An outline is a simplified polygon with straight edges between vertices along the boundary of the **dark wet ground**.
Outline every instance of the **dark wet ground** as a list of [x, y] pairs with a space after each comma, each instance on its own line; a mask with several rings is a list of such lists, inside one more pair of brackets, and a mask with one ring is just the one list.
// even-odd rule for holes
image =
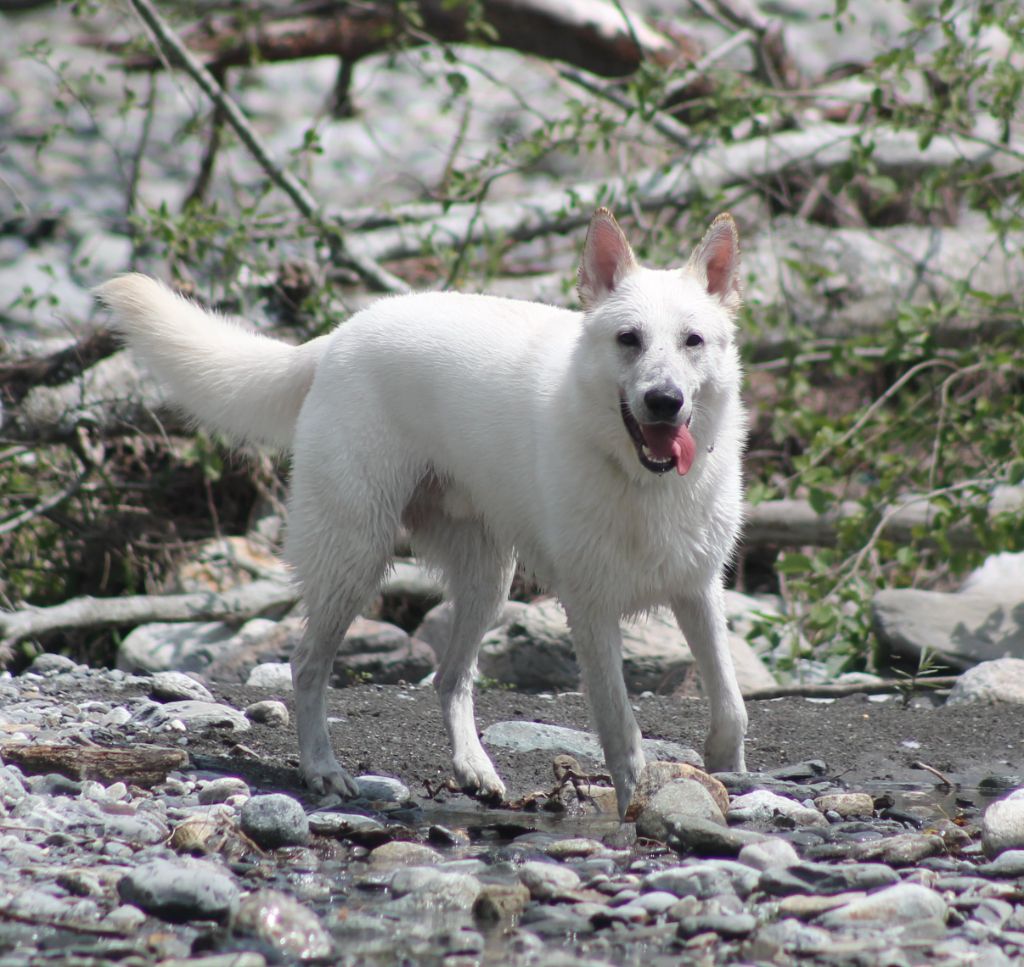
[[[880, 702], [856, 695], [828, 703], [792, 698], [748, 703], [749, 721], [747, 767], [758, 772], [809, 759], [825, 760], [829, 775], [852, 787], [872, 790], [936, 787], [940, 780], [914, 764], [924, 763], [967, 790], [989, 776], [1024, 776], [1024, 706], [934, 706], [923, 696], [906, 706], [899, 697]], [[354, 773], [386, 774], [402, 779], [419, 801], [449, 778], [448, 746], [434, 692], [430, 687], [359, 686], [330, 692], [331, 730], [338, 759]], [[220, 756], [222, 769], [237, 766], [251, 775], [257, 763], [273, 766], [264, 781], [295, 792], [299, 787], [291, 769], [297, 762], [294, 729], [257, 725], [240, 740], [256, 757], [256, 763], [233, 750], [240, 737], [206, 735], [189, 740], [193, 754]], [[590, 728], [584, 698], [576, 693], [548, 697], [489, 688], [477, 696], [477, 719], [480, 730], [497, 721], [519, 719], [584, 729]], [[707, 704], [702, 700], [650, 695], [633, 701], [644, 736], [668, 739], [701, 749], [707, 721]], [[512, 799], [552, 785], [550, 752], [515, 753], [490, 750]], [[219, 699], [239, 708], [268, 696], [266, 690], [226, 686], [215, 690]], [[442, 795], [448, 808], [475, 807], [472, 801], [455, 792]], [[600, 763], [582, 763], [597, 770]], [[291, 705], [292, 696], [279, 696]]]

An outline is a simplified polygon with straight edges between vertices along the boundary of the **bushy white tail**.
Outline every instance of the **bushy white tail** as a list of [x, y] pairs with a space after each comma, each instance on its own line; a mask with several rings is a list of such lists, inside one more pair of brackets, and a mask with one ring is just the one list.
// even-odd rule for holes
[[290, 448], [297, 418], [326, 346], [326, 336], [297, 347], [265, 337], [223, 316], [203, 309], [156, 280], [140, 274], [129, 274], [109, 281], [95, 291], [97, 298], [113, 312], [113, 326], [123, 335], [133, 353], [167, 391], [170, 400], [200, 424], [223, 433], [238, 442], [259, 442], [282, 448]]

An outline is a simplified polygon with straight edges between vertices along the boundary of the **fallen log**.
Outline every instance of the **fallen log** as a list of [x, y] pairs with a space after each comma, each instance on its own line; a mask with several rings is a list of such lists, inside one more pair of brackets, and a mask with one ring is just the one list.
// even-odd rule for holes
[[0, 650], [7, 649], [21, 641], [63, 630], [90, 630], [119, 627], [128, 627], [150, 622], [199, 621], [218, 620], [240, 622], [270, 612], [284, 612], [300, 599], [298, 586], [288, 582], [264, 579], [223, 592], [198, 592], [169, 595], [140, 595], [108, 598], [84, 597], [73, 599], [62, 604], [43, 608], [26, 607], [18, 610], [0, 613]]
[[[958, 345], [984, 337], [987, 332], [1019, 324], [1019, 315], [1009, 309], [1022, 304], [1024, 289], [1024, 232], [997, 233], [984, 221], [943, 228], [904, 225], [881, 229], [836, 229], [788, 217], [774, 220], [770, 233], [756, 237], [742, 254], [746, 285], [745, 298], [754, 311], [785, 307], [791, 323], [811, 329], [818, 338], [847, 339], [867, 334], [896, 319], [907, 307], [946, 304], [955, 298], [962, 311], [944, 316], [937, 331], [943, 345]], [[783, 326], [760, 331], [755, 360], [774, 354], [789, 338]], [[964, 294], [964, 280], [970, 278], [970, 291], [981, 296]]]
[[882, 694], [912, 694], [919, 691], [947, 689], [952, 688], [959, 676], [945, 676], [910, 677], [899, 679], [889, 679], [867, 682], [804, 684], [783, 685], [757, 689], [744, 693], [744, 699], [748, 701], [763, 701], [786, 697], [823, 698], [836, 698], [859, 694], [877, 695]]
[[[757, 323], [756, 337], [747, 332], [740, 333], [750, 360], [785, 367], [830, 361], [829, 346], [809, 345], [793, 360], [787, 354], [792, 342], [792, 327], [810, 330], [816, 339], [835, 342], [868, 335], [881, 329], [911, 307], [957, 303], [960, 311], [943, 315], [936, 323], [936, 338], [941, 346], [962, 346], [991, 334], [1019, 328], [1019, 308], [1024, 300], [1024, 231], [997, 232], [982, 222], [949, 227], [898, 226], [889, 228], [836, 229], [795, 218], [774, 218], [770, 229], [743, 239], [744, 302]], [[571, 272], [568, 251], [563, 270], [489, 281], [487, 288], [497, 294], [558, 304], [567, 303], [565, 283]], [[984, 293], [981, 298], [963, 292], [963, 279], [969, 274], [973, 293]]]
[[129, 353], [122, 351], [99, 361], [69, 382], [58, 386], [36, 386], [25, 395], [19, 406], [5, 411], [1, 434], [4, 441], [32, 444], [71, 442], [81, 427], [99, 439], [142, 432], [187, 430], [187, 423], [166, 406], [158, 386], [138, 368]]
[[[470, 4], [420, 0], [410, 6], [381, 1], [357, 4], [326, 2], [297, 15], [287, 6], [254, 19], [249, 15], [208, 17], [181, 31], [181, 38], [208, 70], [219, 75], [228, 68], [320, 56], [337, 56], [351, 63], [372, 54], [439, 41], [446, 43], [483, 42], [544, 58], [557, 59], [602, 76], [623, 76], [635, 72], [646, 58], [664, 66], [690, 64], [700, 53], [700, 43], [677, 27], [670, 34], [654, 28], [638, 15], [628, 14], [618, 5], [601, 0], [482, 0], [482, 18], [475, 18]], [[131, 70], [160, 70], [164, 65], [158, 57], [131, 54], [124, 63]], [[117, 54], [128, 45], [118, 42], [104, 46]]]
[[[584, 225], [598, 205], [626, 210], [634, 205], [642, 210], [684, 208], [694, 196], [775, 178], [795, 170], [809, 174], [828, 171], [851, 160], [866, 138], [873, 141], [872, 161], [879, 171], [908, 177], [925, 169], [962, 163], [989, 164], [1003, 176], [1024, 171], [1024, 159], [998, 146], [996, 126], [985, 124], [970, 134], [937, 136], [922, 150], [917, 133], [879, 127], [867, 132], [860, 126], [822, 123], [802, 130], [780, 133], [731, 144], [718, 144], [679, 159], [678, 165], [642, 170], [626, 178], [602, 179], [537, 193], [524, 200], [475, 204], [412, 204], [395, 207], [390, 214], [402, 224], [363, 233], [354, 242], [365, 257], [384, 262], [420, 256], [432, 250], [443, 250], [489, 241], [521, 242], [548, 234], [564, 233]], [[345, 213], [336, 213], [339, 223], [345, 227]]]
[[67, 382], [79, 373], [116, 351], [119, 342], [110, 330], [96, 329], [86, 334], [82, 339], [55, 351], [36, 356], [29, 355], [11, 359], [0, 359], [0, 385], [3, 389], [4, 403], [9, 406], [18, 403], [33, 387], [59, 385]]
[[169, 772], [187, 767], [189, 755], [183, 750], [139, 744], [128, 747], [108, 747], [95, 745], [15, 743], [0, 743], [0, 760], [14, 764], [28, 775], [42, 775], [56, 773], [77, 780], [94, 780], [106, 785], [119, 781], [144, 788], [150, 788], [165, 781]]
[[[776, 546], [780, 547], [831, 546], [837, 542], [840, 525], [846, 520], [864, 516], [864, 506], [851, 501], [841, 503], [824, 513], [818, 513], [806, 500], [775, 500], [747, 506], [742, 541], [745, 546]], [[902, 500], [902, 506], [892, 512], [881, 534], [886, 540], [908, 544], [917, 540], [916, 535], [932, 526], [939, 513], [936, 507], [925, 501], [910, 497]], [[996, 488], [985, 503], [989, 517], [1009, 513], [1024, 514], [1024, 488], [1006, 486]], [[961, 549], [978, 547], [978, 539], [969, 522], [961, 519], [948, 528], [944, 535], [953, 547]]]

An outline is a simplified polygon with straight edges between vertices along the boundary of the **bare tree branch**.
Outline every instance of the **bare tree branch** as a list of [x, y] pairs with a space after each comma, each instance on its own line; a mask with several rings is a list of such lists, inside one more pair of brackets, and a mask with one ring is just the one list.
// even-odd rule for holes
[[110, 331], [98, 329], [87, 334], [77, 342], [45, 355], [27, 355], [10, 359], [0, 359], [0, 385], [3, 389], [4, 401], [8, 405], [18, 403], [33, 387], [59, 385], [69, 380], [101, 359], [113, 354], [118, 347], [117, 337]]
[[75, 494], [82, 486], [92, 471], [92, 467], [88, 467], [79, 474], [66, 486], [59, 491], [43, 499], [24, 511], [5, 520], [0, 523], [0, 535], [4, 535], [12, 532], [30, 521], [47, 513]]
[[297, 209], [316, 229], [326, 243], [331, 247], [334, 260], [339, 264], [351, 268], [372, 287], [383, 292], [409, 292], [409, 286], [365, 255], [351, 250], [339, 227], [325, 219], [319, 205], [299, 179], [286, 169], [277, 164], [239, 107], [227, 94], [210, 71], [198, 62], [148, 0], [128, 0], [152, 33], [159, 48], [167, 53], [184, 68], [214, 104], [273, 182], [289, 197]]

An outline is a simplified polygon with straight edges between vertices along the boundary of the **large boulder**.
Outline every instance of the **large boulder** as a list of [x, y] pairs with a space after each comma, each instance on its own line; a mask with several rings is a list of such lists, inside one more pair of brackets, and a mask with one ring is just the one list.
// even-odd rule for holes
[[[544, 599], [512, 609], [512, 619], [484, 636], [478, 664], [482, 676], [527, 690], [573, 690], [579, 688], [579, 673], [564, 611], [555, 599]], [[696, 662], [670, 611], [659, 608], [648, 617], [625, 622], [623, 626], [623, 669], [628, 689], [632, 692], [671, 692], [691, 676]], [[747, 691], [775, 685], [773, 677], [746, 641], [730, 633], [729, 642], [741, 689]]]
[[954, 685], [947, 700], [947, 704], [967, 704], [971, 703], [990, 704], [1003, 703], [1024, 704], [1024, 659], [1012, 658], [1003, 658], [992, 661], [984, 662], [964, 672]]
[[1004, 553], [992, 557], [968, 577], [960, 591], [952, 593], [911, 589], [879, 591], [873, 602], [874, 627], [881, 643], [894, 655], [916, 661], [925, 650], [953, 669], [965, 669], [979, 663], [1006, 658], [1024, 659], [1024, 553]]

